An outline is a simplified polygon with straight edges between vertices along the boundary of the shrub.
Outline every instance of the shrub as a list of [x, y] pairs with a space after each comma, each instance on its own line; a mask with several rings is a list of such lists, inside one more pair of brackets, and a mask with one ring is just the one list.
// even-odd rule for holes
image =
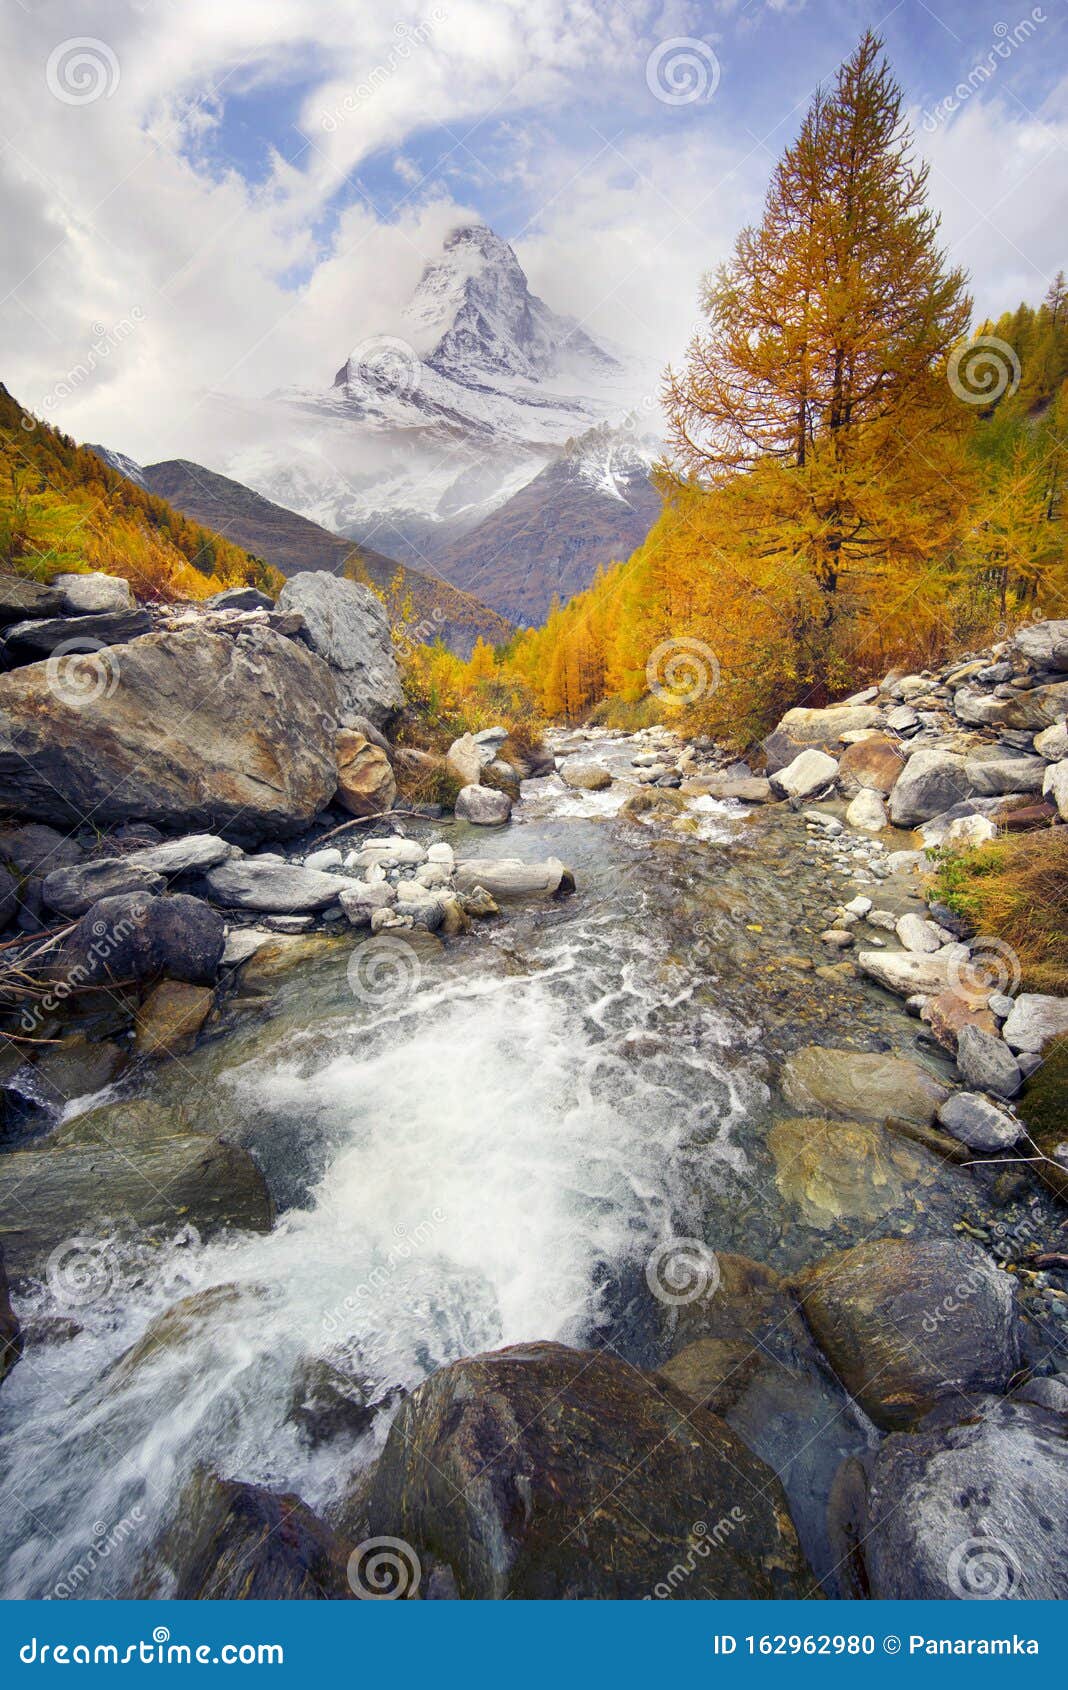
[[942, 853], [937, 860], [936, 895], [952, 909], [969, 920], [979, 933], [994, 936], [1011, 946], [1018, 956], [1025, 987], [1042, 992], [1068, 995], [1068, 828], [1057, 826], [1030, 833], [1004, 836], [974, 849]]

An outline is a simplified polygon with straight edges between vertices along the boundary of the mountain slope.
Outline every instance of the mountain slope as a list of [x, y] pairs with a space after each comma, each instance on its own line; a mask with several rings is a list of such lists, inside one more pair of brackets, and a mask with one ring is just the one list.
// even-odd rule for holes
[[602, 425], [569, 444], [565, 452], [479, 525], [444, 550], [440, 560], [443, 571], [517, 623], [535, 626], [543, 621], [555, 596], [564, 601], [591, 585], [598, 568], [628, 557], [641, 544], [660, 513], [661, 501], [649, 478], [657, 444]]
[[444, 580], [402, 566], [393, 558], [334, 534], [294, 512], [270, 502], [244, 485], [185, 460], [172, 460], [138, 468], [144, 486], [189, 515], [246, 546], [287, 576], [307, 570], [343, 571], [386, 592], [398, 587], [401, 598], [410, 597], [413, 618], [423, 643], [439, 638], [460, 655], [467, 656], [479, 636], [491, 644], [503, 643], [513, 631], [503, 617]]
[[231, 585], [251, 584], [276, 592], [282, 580], [269, 566], [237, 544], [192, 520], [87, 448], [27, 412], [0, 383], [0, 566], [43, 581], [63, 571], [101, 570], [126, 578], [142, 600], [201, 599]]

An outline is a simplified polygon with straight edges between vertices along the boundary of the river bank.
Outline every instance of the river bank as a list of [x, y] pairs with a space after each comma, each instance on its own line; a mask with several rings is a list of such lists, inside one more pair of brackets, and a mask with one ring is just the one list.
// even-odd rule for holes
[[[775, 775], [727, 769], [716, 750], [655, 730], [636, 736], [570, 729], [551, 736], [554, 771], [524, 780], [507, 825], [414, 815], [358, 828], [363, 864], [316, 838], [273, 847], [288, 874], [333, 877], [332, 894], [299, 933], [274, 932], [255, 911], [231, 912], [222, 944], [262, 926], [255, 950], [227, 964], [202, 1023], [169, 1058], [129, 1061], [89, 1095], [40, 1097], [4, 1167], [29, 1154], [57, 1197], [98, 1184], [36, 1269], [14, 1282], [23, 1358], [3, 1383], [1, 1459], [17, 1502], [2, 1524], [5, 1594], [353, 1595], [381, 1577], [388, 1593], [426, 1596], [972, 1594], [967, 1580], [992, 1560], [1002, 1596], [1062, 1593], [1064, 1279], [1037, 1259], [1063, 1252], [1063, 1209], [1010, 1141], [995, 1151], [955, 1138], [951, 1098], [975, 1096], [938, 1021], [879, 982], [887, 959], [939, 959], [975, 991], [957, 935], [927, 935], [926, 864], [914, 832], [859, 829], [831, 782], [775, 802]], [[501, 859], [562, 868], [536, 889], [434, 932], [401, 905], [471, 897]], [[182, 1144], [182, 1198], [139, 1225], [135, 1204], [110, 1214], [108, 1181], [131, 1160], [149, 1177]], [[389, 889], [402, 924], [354, 926], [323, 918], [353, 881]], [[4, 1226], [26, 1227], [18, 1181], [8, 1186]], [[1004, 1031], [1013, 1010], [965, 1003]], [[1026, 1519], [1015, 1500], [1022, 1463], [1031, 1463]], [[1006, 1134], [1013, 1103], [988, 1097]], [[257, 847], [225, 860], [247, 874]], [[225, 1188], [231, 1213], [202, 1208]], [[959, 1500], [964, 1475], [985, 1501]]]

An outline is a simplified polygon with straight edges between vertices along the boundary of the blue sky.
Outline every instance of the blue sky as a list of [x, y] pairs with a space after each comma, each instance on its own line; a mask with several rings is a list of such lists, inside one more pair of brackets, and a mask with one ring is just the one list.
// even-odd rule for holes
[[[907, 96], [950, 251], [970, 270], [982, 312], [1041, 296], [1064, 254], [1068, 209], [1068, 36], [1065, 0], [949, 0], [870, 4], [860, 0], [544, 0], [416, 0], [395, 11], [374, 0], [56, 0], [2, 8], [8, 103], [0, 125], [0, 206], [8, 239], [0, 256], [0, 298], [9, 385], [83, 437], [106, 434], [135, 453], [195, 452], [197, 395], [211, 388], [251, 397], [281, 385], [327, 386], [351, 345], [391, 322], [451, 223], [478, 215], [513, 242], [537, 292], [599, 332], [663, 361], [676, 355], [694, 322], [699, 275], [725, 257], [740, 225], [757, 215], [769, 173], [818, 82], [829, 80], [866, 26], [878, 29]], [[64, 53], [88, 40], [90, 82], [64, 86]], [[84, 380], [69, 382], [98, 329], [113, 343]]]

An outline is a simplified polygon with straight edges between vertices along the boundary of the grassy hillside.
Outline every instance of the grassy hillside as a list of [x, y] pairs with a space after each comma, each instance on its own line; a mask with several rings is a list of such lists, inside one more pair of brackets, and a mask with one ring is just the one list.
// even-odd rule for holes
[[28, 413], [0, 383], [0, 568], [45, 581], [59, 572], [101, 570], [126, 578], [140, 598], [148, 600], [202, 599], [230, 585], [251, 584], [273, 593], [283, 584], [279, 573], [261, 558], [198, 523], [104, 465], [94, 453]]

